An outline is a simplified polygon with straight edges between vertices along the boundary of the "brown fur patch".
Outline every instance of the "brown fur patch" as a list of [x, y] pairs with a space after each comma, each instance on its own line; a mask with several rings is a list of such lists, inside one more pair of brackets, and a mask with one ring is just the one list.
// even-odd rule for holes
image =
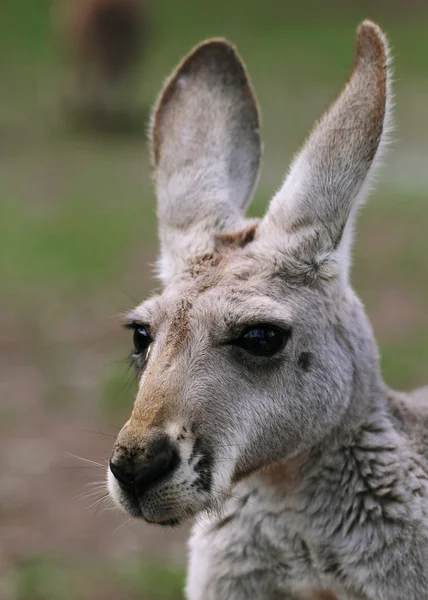
[[159, 383], [154, 383], [156, 375], [152, 375], [152, 381], [146, 380], [144, 385], [138, 394], [135, 402], [128, 428], [130, 433], [138, 432], [138, 437], [142, 437], [148, 429], [162, 425], [166, 415], [166, 396]]
[[[353, 124], [354, 127], [362, 127], [366, 131], [363, 137], [366, 142], [364, 146], [367, 154], [366, 158], [370, 163], [376, 154], [378, 143], [382, 133], [386, 108], [388, 54], [385, 40], [379, 27], [367, 19], [358, 27], [356, 39], [354, 58], [351, 72], [345, 85], [331, 104], [331, 109], [341, 96], [350, 95], [346, 88], [354, 81], [361, 91], [362, 95], [360, 101], [364, 103], [374, 103], [374, 109], [367, 115], [363, 122], [357, 119]], [[347, 112], [342, 117], [342, 123], [336, 115], [336, 127], [349, 127]], [[373, 83], [375, 89], [373, 93]], [[352, 117], [349, 121], [352, 123]]]
[[168, 359], [175, 355], [178, 350], [188, 338], [190, 326], [189, 323], [189, 313], [193, 305], [191, 298], [182, 298], [177, 307], [171, 320], [168, 336], [168, 343], [167, 350]]
[[[131, 419], [130, 428], [133, 429], [137, 420], [139, 429], [142, 425], [146, 428], [157, 426], [161, 424], [164, 413], [163, 408], [165, 397], [162, 393], [153, 394], [150, 388], [142, 395], [137, 397], [136, 404]], [[147, 391], [152, 395], [151, 399], [147, 402]]]
[[276, 487], [284, 493], [289, 493], [296, 490], [299, 483], [300, 470], [306, 458], [306, 455], [299, 455], [288, 460], [281, 460], [273, 464], [266, 467], [260, 472], [260, 476], [267, 485]]
[[364, 67], [367, 72], [367, 77], [373, 78], [373, 71], [375, 71], [375, 77], [377, 88], [377, 94], [373, 95], [375, 103], [375, 110], [372, 115], [372, 119], [367, 119], [367, 131], [370, 141], [375, 142], [370, 150], [370, 160], [372, 160], [377, 149], [377, 145], [382, 133], [386, 108], [387, 80], [387, 73], [388, 61], [387, 50], [382, 32], [375, 24], [369, 21], [364, 21], [359, 27], [357, 31], [356, 52], [354, 64], [354, 71], [360, 68]]
[[[374, 81], [376, 93], [370, 94], [369, 101], [374, 99], [375, 109], [371, 114], [371, 118], [367, 118], [363, 124], [366, 131], [365, 139], [370, 143], [366, 145], [369, 152], [369, 159], [372, 160], [377, 148], [377, 143], [381, 135], [386, 107], [386, 91], [388, 57], [386, 43], [379, 27], [370, 21], [366, 20], [357, 29], [354, 59], [350, 75], [345, 85], [331, 105], [332, 107], [344, 93], [352, 80], [357, 77], [362, 80], [358, 85], [365, 94], [367, 90], [372, 88]], [[362, 102], [368, 98], [362, 98]]]
[[222, 255], [219, 251], [215, 251], [195, 256], [189, 263], [188, 274], [193, 278], [197, 278], [204, 274], [208, 271], [214, 271], [220, 263], [222, 259]]
[[188, 273], [192, 278], [197, 279], [197, 293], [202, 293], [218, 284], [224, 272], [231, 251], [244, 247], [254, 240], [258, 222], [253, 222], [243, 229], [235, 232], [215, 235], [216, 247], [214, 251], [197, 256], [191, 260], [189, 264]]
[[191, 278], [196, 280], [195, 294], [200, 294], [211, 288], [217, 286], [224, 271], [225, 257], [225, 253], [218, 250], [215, 250], [212, 252], [197, 256], [189, 262], [189, 265], [187, 273]]
[[167, 342], [160, 357], [152, 364], [147, 367], [144, 382], [139, 391], [135, 402], [131, 418], [128, 424], [129, 432], [138, 432], [138, 437], [143, 437], [149, 429], [162, 426], [170, 413], [179, 395], [178, 391], [174, 390], [170, 381], [165, 379], [164, 374], [168, 364], [185, 344], [188, 338], [190, 329], [189, 318], [189, 313], [193, 305], [191, 297], [184, 297], [178, 303], [172, 316], [167, 336]]
[[289, 460], [281, 460], [270, 465], [262, 467], [258, 467], [247, 470], [243, 469], [237, 469], [232, 477], [232, 483], [236, 484], [253, 475], [257, 474], [267, 485], [276, 487], [283, 493], [288, 493], [295, 490], [299, 482], [299, 476], [300, 470], [307, 456], [302, 454]]
[[241, 230], [235, 232], [216, 235], [216, 240], [217, 246], [220, 250], [223, 247], [230, 248], [243, 248], [249, 243], [253, 241], [255, 237], [257, 227], [257, 223], [251, 223], [249, 226]]

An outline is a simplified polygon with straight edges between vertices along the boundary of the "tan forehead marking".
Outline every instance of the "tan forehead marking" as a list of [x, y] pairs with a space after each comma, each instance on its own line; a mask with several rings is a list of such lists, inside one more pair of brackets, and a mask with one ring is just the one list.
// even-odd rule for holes
[[219, 284], [225, 272], [226, 267], [236, 252], [245, 247], [254, 240], [258, 222], [253, 221], [241, 229], [233, 232], [215, 235], [215, 247], [213, 251], [193, 257], [189, 263], [186, 273], [191, 279], [195, 280], [195, 290], [196, 294], [200, 294], [207, 290]]
[[175, 355], [186, 340], [188, 339], [190, 330], [190, 323], [189, 314], [193, 306], [193, 299], [190, 294], [180, 299], [173, 313], [168, 332], [167, 345], [165, 350], [169, 359]]
[[211, 288], [217, 286], [224, 271], [225, 261], [226, 260], [225, 253], [215, 250], [212, 252], [194, 257], [189, 264], [187, 274], [194, 282], [193, 294], [196, 296]]

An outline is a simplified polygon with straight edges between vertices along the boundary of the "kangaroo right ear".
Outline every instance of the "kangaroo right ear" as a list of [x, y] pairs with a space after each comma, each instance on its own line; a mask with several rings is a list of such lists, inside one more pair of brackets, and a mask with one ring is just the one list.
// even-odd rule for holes
[[212, 250], [215, 235], [232, 231], [242, 226], [244, 209], [251, 196], [258, 175], [261, 147], [257, 104], [243, 64], [234, 48], [224, 39], [213, 39], [204, 42], [194, 49], [179, 65], [168, 80], [153, 111], [151, 130], [151, 147], [157, 196], [161, 247], [160, 275], [165, 284], [184, 268], [187, 260], [193, 256]]
[[265, 218], [258, 228], [260, 238], [271, 244], [277, 233], [280, 245], [287, 245], [287, 254], [292, 270], [306, 279], [321, 275], [325, 277], [348, 276], [353, 225], [356, 211], [365, 199], [373, 170], [387, 141], [391, 116], [391, 91], [388, 46], [384, 35], [378, 26], [367, 20], [358, 27], [354, 65], [349, 79], [341, 93], [315, 127], [301, 151], [294, 160], [283, 185], [272, 201]]

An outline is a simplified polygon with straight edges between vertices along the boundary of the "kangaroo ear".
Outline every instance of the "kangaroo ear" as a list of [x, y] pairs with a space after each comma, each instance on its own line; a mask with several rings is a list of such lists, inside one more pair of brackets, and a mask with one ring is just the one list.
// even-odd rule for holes
[[383, 33], [373, 22], [365, 21], [358, 27], [355, 58], [352, 73], [342, 92], [313, 130], [300, 153], [296, 157], [282, 187], [273, 199], [266, 216], [259, 227], [259, 236], [272, 239], [276, 230], [283, 241], [285, 233], [290, 250], [289, 255], [299, 259], [301, 269], [325, 274], [328, 278], [341, 271], [347, 274], [348, 269], [353, 218], [356, 208], [364, 199], [370, 173], [385, 141], [390, 119], [390, 84], [388, 68], [388, 47]]
[[194, 49], [179, 65], [167, 81], [153, 112], [151, 127], [151, 150], [157, 196], [161, 246], [160, 275], [164, 282], [168, 281], [185, 266], [186, 260], [192, 256], [211, 251], [216, 234], [228, 232], [240, 227], [243, 221], [243, 211], [250, 198], [257, 179], [261, 154], [258, 108], [244, 66], [234, 48], [224, 39], [212, 39], [204, 42]]

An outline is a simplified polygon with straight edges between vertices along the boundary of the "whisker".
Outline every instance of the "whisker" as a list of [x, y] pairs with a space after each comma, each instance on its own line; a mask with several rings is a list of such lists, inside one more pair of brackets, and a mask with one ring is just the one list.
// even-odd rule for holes
[[90, 504], [87, 508], [89, 510], [97, 506], [103, 502], [103, 501], [107, 501], [111, 499], [110, 498], [108, 491], [107, 493]]
[[130, 517], [122, 523], [117, 527], [114, 530], [111, 534], [111, 536], [115, 535], [120, 529], [129, 523], [132, 519], [132, 517]]
[[86, 483], [85, 486], [93, 488], [102, 487], [104, 487], [106, 484], [106, 479], [104, 478], [99, 481], [91, 482]]
[[136, 304], [138, 304], [138, 301], [125, 291], [121, 288], [117, 288], [125, 295]]
[[69, 470], [86, 470], [86, 469], [90, 470], [94, 469], [98, 469], [101, 467], [97, 466], [62, 466], [56, 468], [60, 471]]
[[[107, 488], [106, 482], [101, 482], [96, 484], [96, 486], [91, 487], [78, 494], [72, 498], [73, 500], [83, 498], [90, 498], [98, 495], [103, 494], [106, 492]], [[86, 484], [87, 487], [91, 484]]]
[[241, 497], [233, 494], [227, 490], [219, 487], [214, 484], [211, 488], [218, 492], [217, 493], [221, 494], [228, 498], [237, 500], [241, 502], [245, 501], [252, 505], [257, 506], [257, 504], [249, 500], [248, 496], [245, 496]]
[[97, 496], [101, 496], [100, 495], [105, 493], [107, 488], [105, 487], [107, 486], [102, 486], [104, 487], [91, 491], [86, 491], [80, 495], [83, 497], [88, 498], [89, 498]]
[[96, 434], [94, 435], [100, 435], [107, 438], [115, 440], [116, 438], [116, 436], [111, 435], [101, 431], [100, 430], [96, 431], [84, 429], [79, 430], [86, 433]]
[[66, 455], [70, 456], [74, 458], [78, 459], [95, 466], [106, 470], [107, 466], [106, 464], [102, 464], [98, 462], [79, 456], [69, 452], [66, 452]]

